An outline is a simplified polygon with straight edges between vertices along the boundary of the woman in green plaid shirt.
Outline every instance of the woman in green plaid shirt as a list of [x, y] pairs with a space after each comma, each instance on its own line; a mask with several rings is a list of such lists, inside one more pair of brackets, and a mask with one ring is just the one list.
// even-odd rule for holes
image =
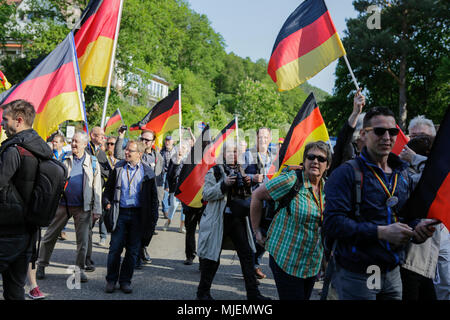
[[297, 179], [297, 175], [294, 170], [283, 174], [258, 187], [253, 193], [250, 212], [252, 225], [257, 242], [263, 243], [270, 256], [269, 264], [273, 274], [280, 300], [308, 300], [310, 296], [320, 269], [323, 252], [320, 230], [323, 215], [324, 201], [323, 189], [324, 185], [324, 176], [331, 163], [331, 152], [329, 146], [324, 141], [316, 141], [308, 144], [305, 148], [303, 158], [304, 171], [302, 172], [303, 182], [299, 192], [289, 204], [289, 210], [285, 207], [274, 217], [265, 240], [262, 236], [259, 227], [262, 211], [262, 204], [264, 200], [279, 200], [291, 190]]

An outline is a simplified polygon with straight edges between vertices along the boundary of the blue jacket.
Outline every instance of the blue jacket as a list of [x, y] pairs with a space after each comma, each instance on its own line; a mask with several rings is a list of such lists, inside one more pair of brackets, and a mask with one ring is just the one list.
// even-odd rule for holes
[[[354, 220], [355, 200], [355, 177], [354, 170], [349, 163], [345, 163], [333, 171], [325, 186], [325, 195], [326, 199], [323, 228], [324, 236], [338, 240], [335, 253], [336, 262], [344, 268], [353, 272], [366, 273], [368, 265], [378, 265], [382, 272], [392, 270], [403, 261], [405, 256], [404, 247], [395, 247], [387, 242], [379, 240], [377, 234], [377, 226], [395, 223], [392, 211], [386, 204], [387, 196], [380, 183], [367, 166], [371, 166], [385, 182], [388, 185], [383, 171], [373, 163], [368, 154], [365, 147], [356, 159], [363, 174], [361, 193], [362, 198], [360, 208], [361, 221]], [[399, 212], [412, 190], [412, 182], [407, 175], [400, 173], [407, 168], [407, 164], [401, 160], [395, 154], [391, 153], [388, 158], [388, 164], [393, 169], [393, 173], [399, 173], [397, 186], [394, 194], [400, 200], [393, 210]], [[414, 228], [418, 221], [405, 221], [405, 218], [400, 216], [399, 220], [403, 223], [407, 223]]]

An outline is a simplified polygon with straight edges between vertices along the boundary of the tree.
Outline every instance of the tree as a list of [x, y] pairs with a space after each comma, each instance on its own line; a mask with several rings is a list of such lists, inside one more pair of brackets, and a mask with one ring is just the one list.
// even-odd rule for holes
[[[427, 110], [424, 106], [431, 102], [441, 87], [435, 82], [440, 81], [435, 71], [449, 52], [449, 28], [448, 24], [449, 6], [448, 1], [438, 0], [416, 0], [378, 1], [355, 0], [354, 5], [359, 14], [358, 18], [347, 20], [347, 31], [345, 36], [342, 40], [357, 79], [362, 87], [366, 90], [368, 105], [387, 105], [397, 113], [400, 126], [405, 129], [407, 119]], [[354, 92], [349, 75], [342, 58], [338, 64], [336, 71], [337, 80], [335, 84], [334, 97], [328, 98], [325, 104], [328, 110], [324, 113], [337, 131], [336, 125], [343, 122], [350, 112], [351, 104], [351, 98]], [[369, 6], [374, 4], [381, 8], [381, 29], [368, 30], [367, 21], [369, 14], [365, 11]], [[442, 110], [438, 114], [443, 115], [442, 106], [436, 106]]]

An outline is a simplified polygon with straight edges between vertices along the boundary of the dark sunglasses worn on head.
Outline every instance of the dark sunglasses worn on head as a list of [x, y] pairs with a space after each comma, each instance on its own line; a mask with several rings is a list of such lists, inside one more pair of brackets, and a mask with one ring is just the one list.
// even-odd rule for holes
[[319, 155], [309, 154], [306, 156], [306, 160], [307, 159], [311, 161], [313, 161], [317, 158], [318, 161], [322, 163], [327, 161], [328, 160], [324, 157]]
[[371, 131], [372, 129], [377, 136], [382, 136], [384, 135], [386, 131], [388, 131], [390, 136], [396, 136], [398, 135], [400, 130], [397, 128], [392, 128], [374, 127], [375, 128], [369, 127], [370, 128], [365, 128], [366, 131]]

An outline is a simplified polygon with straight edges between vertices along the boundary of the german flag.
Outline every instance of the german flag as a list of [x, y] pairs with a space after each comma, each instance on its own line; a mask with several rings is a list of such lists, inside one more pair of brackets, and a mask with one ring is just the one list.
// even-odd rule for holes
[[412, 194], [402, 210], [406, 216], [412, 219], [423, 218], [436, 219], [440, 221], [450, 230], [450, 141], [448, 138], [450, 135], [450, 108], [448, 108], [439, 129], [435, 139], [428, 159], [420, 180]]
[[109, 119], [106, 124], [104, 128], [104, 131], [106, 135], [108, 135], [115, 132], [123, 123], [123, 119], [122, 117], [119, 109], [117, 109]]
[[281, 171], [286, 165], [297, 166], [303, 161], [303, 154], [305, 146], [310, 142], [321, 140], [326, 142], [330, 139], [318, 106], [316, 103], [313, 92], [311, 93], [306, 100], [295, 118], [281, 147], [278, 155], [269, 169], [268, 174], [268, 178], [271, 179], [279, 175]]
[[[218, 135], [208, 146], [205, 142], [210, 141], [209, 136], [209, 125], [206, 126], [202, 132], [201, 138], [197, 139], [187, 159], [195, 160], [188, 164], [184, 164], [181, 170], [179, 178], [179, 183], [175, 195], [178, 199], [188, 206], [198, 208], [202, 207], [202, 196], [204, 181], [206, 175], [209, 169], [213, 167], [216, 163], [217, 158], [224, 143], [228, 139], [233, 139], [236, 135], [236, 120], [232, 120]], [[201, 159], [196, 155], [198, 154], [202, 155]]]
[[156, 136], [156, 144], [158, 147], [162, 147], [164, 135], [168, 132], [178, 128], [179, 126], [180, 101], [179, 96], [179, 89], [177, 88], [170, 93], [167, 97], [159, 101], [142, 120], [130, 127], [130, 131], [139, 130], [151, 130], [155, 132]]
[[79, 26], [75, 33], [75, 40], [79, 63], [82, 84], [84, 89], [88, 85], [102, 87], [106, 87], [107, 83], [113, 48], [120, 8], [121, 0], [91, 0], [83, 13]]
[[395, 143], [391, 152], [392, 152], [397, 155], [399, 155], [404, 147], [408, 142], [409, 141], [408, 137], [404, 134], [400, 127], [397, 124], [397, 128], [400, 130]]
[[323, 0], [306, 0], [290, 15], [282, 27], [274, 45], [268, 67], [268, 72], [274, 82], [277, 84], [279, 91], [291, 90], [312, 77], [336, 59], [346, 54], [345, 50], [338, 35], [325, 3]]
[[7, 90], [11, 88], [11, 84], [10, 84], [5, 76], [1, 70], [0, 73], [0, 82], [5, 89]]
[[72, 32], [20, 83], [9, 90], [1, 99], [0, 104], [5, 104], [15, 100], [22, 99], [26, 100], [33, 104], [36, 110], [36, 115], [33, 127], [41, 137], [45, 140], [50, 134], [58, 129], [58, 125], [67, 120], [82, 121], [86, 122], [86, 117], [78, 66], [73, 34]]

